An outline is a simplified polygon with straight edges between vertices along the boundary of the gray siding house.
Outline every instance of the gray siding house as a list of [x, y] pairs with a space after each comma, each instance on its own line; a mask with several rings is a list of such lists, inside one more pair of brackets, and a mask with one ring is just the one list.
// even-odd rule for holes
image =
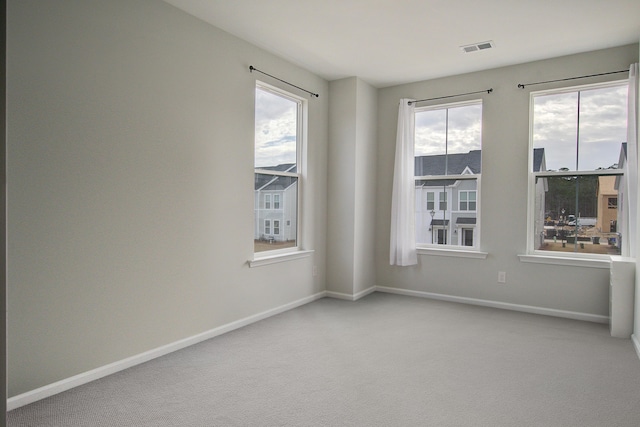
[[[258, 240], [278, 242], [295, 241], [297, 234], [297, 178], [285, 176], [279, 176], [255, 173], [254, 206], [255, 212], [254, 239]], [[296, 164], [283, 164], [272, 167], [261, 167], [262, 170], [272, 170], [282, 172], [296, 172]]]

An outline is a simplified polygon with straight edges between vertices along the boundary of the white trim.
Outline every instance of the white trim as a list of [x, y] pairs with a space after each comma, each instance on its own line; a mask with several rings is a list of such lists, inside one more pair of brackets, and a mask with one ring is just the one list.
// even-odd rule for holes
[[248, 317], [221, 326], [210, 330], [148, 351], [86, 372], [71, 377], [39, 388], [7, 399], [7, 411], [15, 409], [73, 388], [118, 372], [201, 342], [290, 310], [325, 297], [327, 293], [323, 291], [318, 293]]
[[419, 297], [482, 306], [536, 314], [579, 320], [607, 324], [609, 323], [609, 317], [605, 316], [586, 313], [576, 312], [524, 305], [494, 301], [463, 297], [419, 291], [377, 286], [376, 291], [402, 295]]
[[635, 350], [638, 357], [639, 359], [640, 357], [640, 341], [637, 335], [632, 333], [631, 340]]
[[453, 248], [444, 248], [418, 247], [417, 250], [418, 255], [430, 255], [441, 256], [454, 257], [465, 258], [482, 259], [486, 259], [489, 253], [478, 251], [461, 249]]
[[368, 295], [376, 291], [376, 287], [372, 286], [362, 291], [352, 295], [344, 293], [331, 291], [326, 291], [326, 297], [352, 301], [356, 301], [367, 295]]
[[521, 262], [531, 263], [546, 264], [595, 268], [602, 269], [610, 269], [610, 258], [601, 258], [597, 259], [593, 258], [571, 257], [555, 255], [554, 256], [540, 255], [535, 255], [517, 254]]
[[260, 257], [256, 257], [252, 260], [248, 260], [249, 267], [251, 268], [283, 262], [304, 258], [311, 256], [314, 252], [314, 250], [298, 250], [291, 252], [274, 254], [270, 251], [267, 253], [271, 254], [266, 256]]

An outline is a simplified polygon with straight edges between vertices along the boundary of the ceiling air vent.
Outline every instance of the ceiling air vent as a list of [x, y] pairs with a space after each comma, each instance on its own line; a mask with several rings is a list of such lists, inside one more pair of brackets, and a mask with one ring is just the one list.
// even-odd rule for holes
[[468, 45], [460, 46], [460, 47], [464, 53], [469, 53], [477, 51], [489, 49], [494, 47], [494, 45], [493, 41], [486, 41], [484, 42], [476, 43]]

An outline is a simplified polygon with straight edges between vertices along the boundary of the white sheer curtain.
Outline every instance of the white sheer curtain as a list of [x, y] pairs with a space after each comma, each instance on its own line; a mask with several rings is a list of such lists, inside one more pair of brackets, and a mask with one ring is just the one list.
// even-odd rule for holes
[[638, 132], [638, 63], [630, 65], [628, 93], [627, 156], [625, 175], [626, 188], [624, 189], [627, 195], [623, 208], [626, 210], [622, 219], [626, 219], [623, 224], [623, 231], [627, 231], [623, 236], [623, 243], [626, 239], [627, 256], [636, 258], [636, 250], [638, 211]]
[[392, 202], [390, 256], [390, 265], [407, 266], [417, 264], [417, 259], [415, 235], [415, 207], [414, 158], [415, 106], [411, 99], [401, 99], [399, 107], [394, 172]]

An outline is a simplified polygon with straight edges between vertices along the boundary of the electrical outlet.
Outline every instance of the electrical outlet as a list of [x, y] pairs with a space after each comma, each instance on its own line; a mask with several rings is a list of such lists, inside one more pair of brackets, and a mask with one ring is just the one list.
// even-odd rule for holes
[[506, 283], [506, 272], [502, 271], [499, 271], [498, 274], [498, 283]]

